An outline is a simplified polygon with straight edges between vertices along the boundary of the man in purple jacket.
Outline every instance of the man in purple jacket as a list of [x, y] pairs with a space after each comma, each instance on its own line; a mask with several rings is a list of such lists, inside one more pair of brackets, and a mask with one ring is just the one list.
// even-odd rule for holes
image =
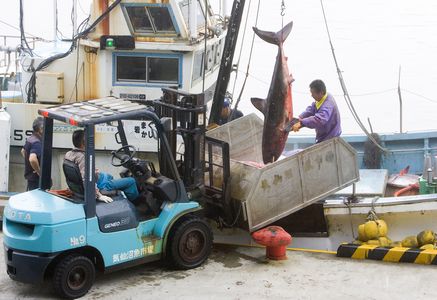
[[334, 137], [340, 136], [341, 132], [341, 127], [340, 114], [337, 106], [334, 97], [326, 92], [326, 86], [322, 80], [314, 80], [310, 85], [310, 91], [312, 96], [315, 100], [303, 113], [299, 115], [299, 121], [291, 127], [294, 132], [298, 132], [300, 128], [305, 127], [315, 129], [316, 133], [316, 144]]

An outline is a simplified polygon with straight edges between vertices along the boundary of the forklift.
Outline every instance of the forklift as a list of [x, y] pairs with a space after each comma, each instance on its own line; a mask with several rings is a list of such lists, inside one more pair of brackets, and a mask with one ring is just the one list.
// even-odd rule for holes
[[[51, 278], [55, 292], [63, 298], [77, 298], [85, 295], [93, 285], [97, 270], [104, 273], [148, 262], [164, 259], [180, 269], [188, 269], [200, 266], [210, 256], [213, 240], [212, 231], [206, 217], [231, 223], [235, 215], [224, 180], [223, 189], [208, 187], [203, 180], [205, 173], [217, 164], [205, 158], [205, 148], [219, 147], [225, 158], [220, 166], [229, 177], [229, 150], [226, 143], [205, 138], [205, 121], [206, 106], [203, 102], [203, 94], [191, 95], [172, 89], [165, 89], [162, 99], [146, 103], [142, 103], [116, 98], [106, 98], [56, 106], [38, 110], [44, 118], [44, 125], [40, 188], [12, 196], [4, 212], [3, 224], [4, 242], [7, 272], [12, 279], [22, 282], [35, 283]], [[114, 137], [121, 148], [111, 152], [111, 165], [125, 168], [120, 177], [132, 176], [142, 197], [138, 200], [148, 209], [141, 210], [118, 190], [111, 195], [113, 202], [107, 203], [96, 201], [95, 129], [100, 124], [117, 127]], [[69, 193], [50, 190], [52, 176], [60, 176], [51, 173], [54, 121], [67, 124], [85, 131], [85, 174], [83, 179], [77, 165], [64, 159], [63, 168]], [[159, 168], [152, 162], [136, 157], [136, 149], [128, 143], [125, 125], [126, 121], [150, 122], [156, 135]], [[176, 146], [181, 138], [185, 148], [184, 153], [176, 153]]]

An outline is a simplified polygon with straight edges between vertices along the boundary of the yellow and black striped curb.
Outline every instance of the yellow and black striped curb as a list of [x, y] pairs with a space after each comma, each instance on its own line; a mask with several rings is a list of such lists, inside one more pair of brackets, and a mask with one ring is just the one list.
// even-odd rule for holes
[[437, 249], [425, 249], [398, 247], [380, 247], [373, 245], [341, 244], [337, 251], [337, 257], [345, 257], [357, 259], [366, 259], [379, 260], [391, 262], [401, 262], [432, 265], [437, 265]]

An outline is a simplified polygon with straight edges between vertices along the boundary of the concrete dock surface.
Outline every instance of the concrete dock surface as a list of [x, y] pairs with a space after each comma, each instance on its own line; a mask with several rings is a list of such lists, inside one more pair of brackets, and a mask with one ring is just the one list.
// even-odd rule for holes
[[[437, 291], [434, 287], [437, 276], [437, 267], [430, 265], [405, 264], [366, 260], [356, 260], [345, 258], [337, 258], [334, 254], [288, 251], [288, 259], [284, 261], [270, 261], [265, 259], [265, 252], [264, 248], [215, 245], [212, 254], [207, 262], [199, 268], [185, 271], [173, 270], [164, 263], [152, 263], [108, 274], [98, 276], [93, 287], [83, 299], [246, 299], [390, 299], [437, 299]], [[4, 255], [0, 255], [0, 299], [56, 299], [50, 281], [40, 285], [23, 284], [11, 280], [5, 272]], [[2, 233], [0, 239], [3, 244]]]

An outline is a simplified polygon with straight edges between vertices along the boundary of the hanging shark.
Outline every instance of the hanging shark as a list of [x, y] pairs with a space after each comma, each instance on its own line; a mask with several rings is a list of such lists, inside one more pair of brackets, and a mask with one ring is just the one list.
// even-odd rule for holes
[[262, 141], [262, 148], [263, 160], [265, 164], [273, 162], [277, 160], [283, 151], [290, 128], [298, 120], [293, 117], [292, 103], [291, 84], [294, 80], [288, 69], [287, 62], [287, 58], [284, 54], [283, 44], [292, 29], [293, 22], [291, 22], [278, 32], [271, 32], [263, 31], [253, 27], [254, 32], [263, 40], [267, 42], [278, 46], [278, 52], [269, 91], [266, 99], [255, 98], [251, 98], [252, 104], [264, 114], [264, 123]]

